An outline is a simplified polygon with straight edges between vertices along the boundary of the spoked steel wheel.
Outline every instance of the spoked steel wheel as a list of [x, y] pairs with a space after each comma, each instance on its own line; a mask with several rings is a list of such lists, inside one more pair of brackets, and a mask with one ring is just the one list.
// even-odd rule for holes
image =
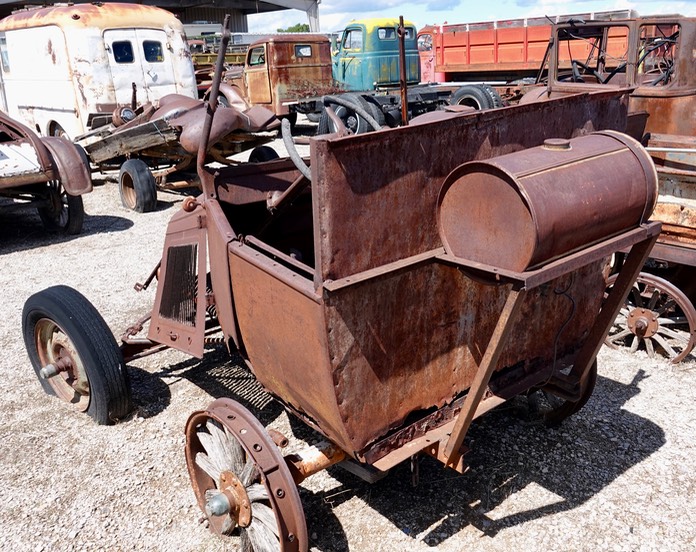
[[258, 420], [244, 407], [229, 399], [217, 399], [204, 411], [196, 412], [189, 418], [186, 429], [186, 460], [193, 488], [199, 505], [208, 518], [212, 530], [221, 535], [240, 535], [242, 551], [305, 551], [309, 548], [305, 520], [297, 488], [281, 454]]
[[[651, 358], [658, 353], [668, 356], [672, 363], [679, 363], [694, 349], [696, 328], [696, 311], [690, 300], [675, 286], [662, 278], [646, 273], [640, 273], [620, 311], [605, 341], [607, 345], [615, 349], [626, 347], [631, 353], [643, 348]], [[612, 286], [616, 279], [616, 274], [608, 279], [608, 287]]]

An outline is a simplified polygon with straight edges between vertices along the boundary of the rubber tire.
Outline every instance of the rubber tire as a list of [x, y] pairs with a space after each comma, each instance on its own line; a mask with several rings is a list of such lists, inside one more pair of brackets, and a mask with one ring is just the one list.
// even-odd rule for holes
[[557, 427], [563, 420], [576, 413], [585, 405], [591, 396], [596, 385], [597, 377], [597, 360], [595, 359], [590, 369], [589, 378], [587, 381], [587, 386], [581, 398], [577, 402], [566, 401], [558, 407], [544, 414], [544, 422], [547, 427]]
[[279, 158], [279, 154], [270, 146], [263, 145], [253, 148], [249, 156], [248, 163], [257, 163], [271, 161]]
[[41, 366], [34, 338], [35, 326], [40, 319], [48, 318], [58, 325], [72, 342], [84, 366], [90, 386], [90, 401], [86, 412], [98, 425], [108, 425], [125, 416], [132, 410], [131, 390], [128, 375], [122, 354], [110, 330], [104, 320], [92, 304], [79, 292], [67, 286], [54, 286], [41, 291], [29, 297], [25, 303], [22, 315], [22, 330], [26, 348], [36, 374], [45, 392], [50, 395], [56, 395], [50, 383], [39, 376]]
[[[84, 219], [84, 204], [81, 196], [73, 196], [66, 193], [61, 183], [59, 181], [58, 184], [61, 198], [65, 194], [67, 205], [67, 220], [65, 224], [61, 225], [59, 219], [56, 218], [54, 210], [50, 207], [41, 207], [37, 209], [41, 220], [47, 231], [54, 232], [58, 232], [73, 235], [79, 234], [82, 230]], [[48, 183], [47, 186], [51, 186], [55, 183]]]
[[[361, 102], [363, 103], [367, 110], [382, 128], [386, 123], [385, 115], [380, 106], [370, 98], [360, 97]], [[374, 130], [371, 126], [369, 130]]]
[[472, 107], [478, 110], [489, 109], [493, 107], [493, 100], [491, 96], [487, 91], [476, 85], [465, 85], [456, 90], [452, 95], [450, 99], [450, 105], [463, 105]]
[[155, 210], [157, 203], [157, 191], [153, 174], [145, 162], [139, 159], [129, 159], [122, 164], [119, 174], [119, 190], [122, 203], [125, 207], [141, 213], [148, 212]]
[[318, 125], [316, 133], [317, 136], [331, 133], [329, 122], [329, 118], [325, 106], [320, 113]]
[[[347, 100], [364, 108], [371, 114], [373, 114], [366, 100], [361, 95], [354, 93], [346, 93], [341, 95], [342, 98]], [[353, 134], [362, 134], [374, 130], [368, 122], [354, 113], [356, 117], [357, 124]], [[338, 104], [334, 109], [335, 113], [342, 119], [346, 119], [350, 114], [347, 108]], [[329, 132], [335, 132], [327, 115], [327, 121], [329, 129]]]
[[504, 106], [504, 102], [499, 94], [496, 89], [489, 85], [485, 84], [480, 84], [482, 85], [478, 85], [488, 96], [490, 100], [489, 104], [491, 108], [499, 108]]
[[321, 113], [320, 113], [311, 112], [306, 114], [307, 119], [311, 122], [313, 123], [317, 123], [320, 121], [321, 117]]

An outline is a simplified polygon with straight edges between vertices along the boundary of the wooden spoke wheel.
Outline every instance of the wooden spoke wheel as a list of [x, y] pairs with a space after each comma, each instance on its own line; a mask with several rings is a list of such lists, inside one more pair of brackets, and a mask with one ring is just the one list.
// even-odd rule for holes
[[[627, 348], [631, 353], [643, 348], [651, 358], [659, 353], [667, 356], [673, 364], [679, 363], [694, 349], [696, 328], [696, 310], [686, 295], [675, 286], [662, 278], [646, 273], [640, 273], [621, 309], [605, 341], [607, 345], [615, 349]], [[608, 279], [608, 289], [613, 285], [616, 279], [615, 275]]]
[[186, 433], [186, 460], [194, 492], [200, 507], [209, 519], [211, 530], [222, 535], [240, 535], [242, 551], [307, 551], [308, 542], [305, 518], [296, 485], [282, 455], [260, 422], [245, 408], [231, 399], [222, 398], [215, 401], [206, 410], [193, 413], [187, 422]]

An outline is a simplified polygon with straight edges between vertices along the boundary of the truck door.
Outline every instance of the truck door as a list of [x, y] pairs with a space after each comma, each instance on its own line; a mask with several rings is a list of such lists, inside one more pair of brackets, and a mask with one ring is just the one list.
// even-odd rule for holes
[[132, 84], [135, 83], [137, 90], [137, 101], [141, 104], [147, 101], [155, 101], [165, 95], [178, 92], [173, 65], [175, 61], [171, 51], [167, 47], [168, 41], [165, 31], [149, 29], [121, 29], [104, 31], [104, 39], [108, 53], [109, 64], [115, 90], [117, 104], [130, 104], [132, 96]]
[[271, 104], [272, 100], [269, 75], [270, 63], [273, 61], [268, 58], [266, 45], [260, 45], [250, 49], [247, 55], [247, 60], [244, 73], [245, 82], [248, 93], [249, 103], [254, 105], [261, 104]]
[[372, 88], [371, 83], [363, 83], [362, 61], [363, 53], [364, 31], [361, 27], [347, 27], [344, 32], [336, 59], [334, 63], [334, 79], [343, 85], [347, 90], [366, 90]]

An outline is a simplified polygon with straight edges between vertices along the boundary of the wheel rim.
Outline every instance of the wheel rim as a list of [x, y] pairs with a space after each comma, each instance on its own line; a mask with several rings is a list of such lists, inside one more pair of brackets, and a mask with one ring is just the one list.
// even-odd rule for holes
[[[638, 277], [627, 297], [605, 341], [607, 345], [615, 349], [627, 347], [631, 353], [643, 348], [652, 359], [658, 352], [667, 356], [672, 363], [679, 363], [694, 349], [696, 328], [696, 311], [686, 295], [670, 282], [647, 273], [641, 273]], [[615, 274], [609, 279], [608, 286], [612, 287], [616, 278]]]
[[121, 177], [121, 193], [123, 201], [126, 206], [131, 209], [135, 209], [136, 203], [136, 194], [134, 181], [131, 175], [125, 172]]
[[90, 397], [90, 390], [89, 381], [83, 364], [71, 340], [58, 324], [47, 318], [42, 318], [36, 323], [34, 334], [36, 348], [42, 367], [52, 365], [58, 368], [59, 373], [48, 380], [57, 396], [77, 410], [83, 412], [89, 407]]
[[199, 505], [209, 520], [211, 530], [222, 535], [239, 535], [243, 550], [266, 551], [298, 551], [307, 549], [307, 539], [304, 515], [296, 486], [282, 456], [259, 422], [242, 406], [228, 399], [219, 399], [210, 405], [207, 411], [194, 413], [187, 423], [186, 460], [194, 492]]
[[44, 210], [45, 215], [59, 228], [64, 228], [68, 225], [69, 219], [68, 197], [66, 192], [60, 182], [56, 181], [47, 182], [48, 190], [48, 205]]

